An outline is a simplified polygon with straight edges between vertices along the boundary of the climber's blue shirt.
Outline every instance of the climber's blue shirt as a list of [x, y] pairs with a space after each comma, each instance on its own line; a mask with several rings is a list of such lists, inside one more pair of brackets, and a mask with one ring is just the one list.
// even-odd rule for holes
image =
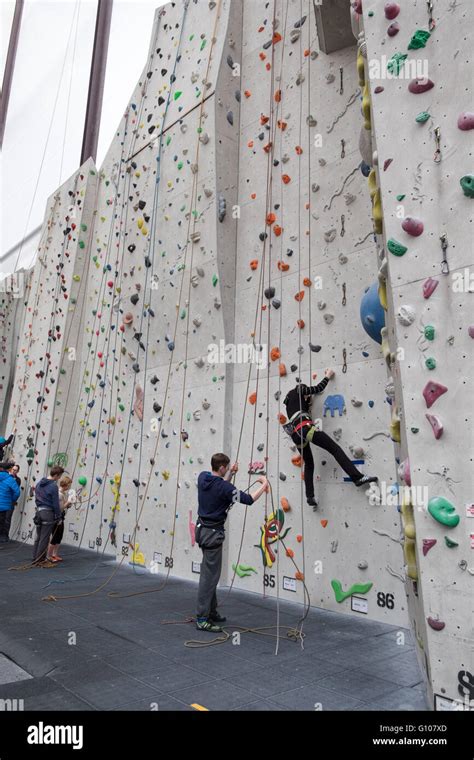
[[206, 471], [199, 474], [198, 481], [198, 515], [205, 520], [211, 522], [223, 525], [226, 520], [228, 511], [235, 502], [239, 502], [249, 505], [253, 504], [253, 498], [248, 494], [238, 490], [235, 486], [222, 478]]

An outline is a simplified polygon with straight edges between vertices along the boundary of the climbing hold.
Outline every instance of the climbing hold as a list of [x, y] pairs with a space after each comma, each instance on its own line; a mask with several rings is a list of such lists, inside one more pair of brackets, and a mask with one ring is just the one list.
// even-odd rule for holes
[[468, 328], [468, 333], [471, 338], [474, 338], [474, 325], [470, 325]]
[[398, 310], [397, 316], [401, 324], [408, 326], [412, 324], [416, 318], [416, 314], [415, 310], [412, 306], [408, 305], [401, 305]]
[[456, 527], [460, 521], [460, 517], [455, 512], [455, 507], [447, 500], [443, 497], [432, 497], [428, 503], [428, 511], [435, 520], [448, 527]]
[[426, 419], [428, 420], [432, 428], [435, 438], [435, 439], [439, 439], [443, 434], [444, 428], [442, 422], [438, 416], [429, 414], [425, 414]]
[[392, 57], [387, 64], [387, 69], [392, 75], [397, 76], [400, 72], [404, 66], [405, 62], [409, 55], [402, 53], [395, 53]]
[[447, 392], [448, 388], [441, 384], [431, 381], [429, 381], [424, 388], [423, 393], [427, 407], [430, 408], [440, 396]]
[[281, 357], [281, 353], [278, 347], [275, 347], [271, 349], [270, 355], [271, 361], [275, 361]]
[[380, 301], [378, 291], [378, 281], [366, 289], [360, 305], [360, 317], [362, 325], [366, 333], [375, 341], [380, 344], [382, 344], [381, 331], [385, 324], [385, 313]]
[[430, 549], [437, 543], [437, 539], [423, 539], [422, 544], [422, 551], [424, 556], [426, 556]]
[[419, 123], [424, 123], [430, 118], [430, 114], [428, 112], [424, 111], [422, 112], [421, 112], [416, 116], [415, 121]]
[[431, 618], [433, 617], [428, 617], [427, 620], [428, 623], [433, 630], [440, 631], [444, 629], [445, 627], [445, 622], [443, 622], [437, 619]]
[[436, 360], [432, 357], [428, 357], [425, 361], [425, 366], [428, 368], [426, 369], [432, 370], [436, 368]]
[[400, 26], [399, 26], [398, 22], [392, 22], [394, 23], [390, 24], [387, 30], [387, 33], [389, 37], [393, 37], [397, 35], [400, 30]]
[[429, 277], [423, 284], [423, 295], [426, 300], [431, 296], [438, 286], [439, 281], [433, 278]]
[[387, 242], [387, 246], [389, 251], [393, 254], [400, 257], [404, 255], [408, 251], [407, 247], [395, 240], [391, 238]]
[[455, 548], [459, 546], [459, 543], [456, 542], [450, 539], [449, 537], [445, 536], [444, 538], [446, 546], [449, 548]]
[[286, 366], [284, 363], [280, 363], [279, 366], [279, 373], [280, 377], [283, 377], [287, 375], [287, 371]]
[[423, 232], [424, 226], [421, 220], [414, 218], [410, 217], [406, 217], [402, 223], [402, 229], [410, 235], [415, 237], [420, 236]]
[[331, 585], [333, 589], [335, 596], [337, 602], [340, 603], [349, 597], [354, 594], [365, 594], [369, 592], [373, 585], [374, 584], [370, 582], [365, 584], [353, 584], [347, 591], [343, 591], [341, 582], [337, 580], [331, 580]]
[[84, 487], [87, 483], [87, 478], [84, 476], [80, 476], [78, 479], [78, 483], [82, 486]]
[[254, 568], [249, 566], [245, 566], [241, 564], [237, 565], [235, 563], [231, 565], [233, 570], [240, 578], [250, 576], [252, 572], [257, 574], [257, 572]]
[[254, 272], [258, 267], [258, 260], [252, 260], [250, 263], [250, 267]]
[[313, 344], [310, 341], [309, 345], [310, 351], [318, 353], [321, 349], [321, 347], [322, 346]]
[[424, 337], [428, 340], [432, 341], [435, 337], [435, 330], [434, 326], [430, 325], [426, 325], [424, 329]]
[[323, 528], [327, 527], [328, 521], [327, 519], [321, 519], [320, 522]]
[[257, 394], [258, 393], [254, 392], [248, 397], [248, 400], [251, 405], [255, 405], [257, 398]]
[[273, 287], [269, 287], [265, 289], [264, 294], [266, 298], [270, 300], [271, 299], [274, 297], [275, 293], [275, 288]]
[[465, 196], [470, 198], [474, 198], [474, 174], [463, 176], [460, 180], [460, 184]]
[[469, 130], [474, 129], [474, 112], [462, 112], [458, 118], [457, 125], [459, 129], [465, 131]]
[[396, 18], [400, 12], [400, 6], [395, 2], [387, 2], [384, 8], [385, 16], [388, 20], [392, 20]]
[[232, 111], [228, 111], [227, 116], [228, 117], [226, 117], [229, 124], [233, 126], [234, 122], [234, 118], [233, 113]]
[[431, 35], [430, 32], [423, 30], [416, 30], [411, 39], [408, 45], [408, 50], [424, 48], [427, 42]]
[[409, 84], [408, 89], [410, 93], [415, 94], [421, 94], [428, 91], [434, 87], [434, 83], [429, 79], [427, 78], [413, 79]]
[[363, 560], [358, 563], [358, 567], [359, 569], [364, 570], [368, 568], [368, 562], [364, 560]]
[[130, 298], [131, 303], [134, 305], [136, 305], [137, 304], [139, 300], [139, 296], [138, 293], [134, 293]]
[[272, 302], [272, 304], [275, 309], [279, 309], [281, 305], [281, 301], [278, 299], [273, 299]]

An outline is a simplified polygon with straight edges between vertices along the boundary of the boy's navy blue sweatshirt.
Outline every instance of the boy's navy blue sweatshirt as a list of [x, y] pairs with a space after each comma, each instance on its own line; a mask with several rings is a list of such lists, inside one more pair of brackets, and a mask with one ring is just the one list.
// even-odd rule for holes
[[56, 481], [51, 480], [47, 478], [42, 478], [35, 487], [35, 501], [37, 507], [47, 507], [54, 510], [54, 516], [57, 520], [61, 517], [61, 513], [59, 501], [59, 493]]
[[218, 476], [214, 475], [210, 472], [201, 472], [198, 478], [198, 515], [205, 520], [219, 525], [223, 525], [227, 517], [227, 513], [232, 504], [236, 501], [249, 505], [254, 503], [253, 498], [248, 494], [238, 490], [235, 486]]

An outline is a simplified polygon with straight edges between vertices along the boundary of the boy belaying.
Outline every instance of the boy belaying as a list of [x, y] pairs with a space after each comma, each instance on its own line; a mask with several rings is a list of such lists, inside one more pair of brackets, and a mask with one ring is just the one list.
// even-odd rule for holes
[[261, 475], [256, 478], [261, 484], [251, 495], [239, 490], [228, 481], [239, 470], [236, 462], [229, 468], [230, 460], [225, 454], [217, 453], [212, 456], [211, 461], [212, 472], [201, 472], [198, 478], [198, 516], [195, 532], [196, 541], [203, 553], [203, 558], [201, 563], [197, 607], [197, 619], [196, 626], [200, 631], [221, 632], [222, 628], [217, 624], [225, 622], [226, 618], [220, 616], [217, 610], [216, 589], [220, 578], [222, 563], [222, 548], [225, 537], [224, 525], [230, 508], [237, 502], [251, 505], [267, 490], [268, 482], [265, 476]]
[[352, 462], [342, 449], [332, 438], [322, 431], [318, 430], [310, 415], [311, 396], [323, 392], [329, 381], [334, 375], [334, 370], [326, 369], [324, 378], [317, 386], [309, 386], [300, 383], [288, 393], [284, 400], [287, 412], [288, 422], [284, 427], [286, 431], [301, 451], [304, 462], [304, 478], [307, 503], [316, 511], [318, 504], [314, 496], [314, 460], [310, 445], [311, 443], [329, 452], [335, 459], [356, 486], [361, 486], [378, 480], [378, 478], [363, 475]]

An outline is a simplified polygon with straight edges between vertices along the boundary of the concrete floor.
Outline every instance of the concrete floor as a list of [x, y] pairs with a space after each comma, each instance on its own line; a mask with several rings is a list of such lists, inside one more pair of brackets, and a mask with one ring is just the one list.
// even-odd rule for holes
[[[106, 595], [113, 590], [127, 593], [158, 587], [162, 577], [122, 567], [107, 588], [91, 596], [55, 602], [40, 601], [42, 596], [78, 594], [94, 590], [108, 578], [116, 565], [90, 551], [63, 547], [64, 563], [53, 568], [11, 572], [7, 568], [29, 562], [32, 548], [12, 542], [0, 548], [0, 571], [2, 591], [0, 602], [0, 699], [22, 699], [25, 710], [135, 710], [187, 711], [197, 704], [209, 710], [293, 711], [336, 710], [428, 710], [410, 631], [405, 631], [405, 645], [397, 645], [398, 627], [314, 609], [310, 611], [303, 628], [306, 635], [304, 647], [281, 634], [278, 656], [274, 656], [276, 639], [254, 634], [242, 634], [240, 644], [233, 644], [233, 636], [226, 643], [194, 650], [183, 645], [189, 639], [209, 642], [215, 636], [197, 631], [193, 624], [162, 625], [164, 621], [183, 621], [194, 613], [197, 587], [194, 583], [170, 579], [162, 592], [115, 600]], [[227, 616], [226, 630], [232, 634], [236, 626], [259, 627], [276, 626], [276, 601], [234, 589], [228, 597], [226, 589], [220, 590], [221, 612]], [[280, 602], [280, 626], [296, 626], [301, 612], [301, 605]], [[81, 579], [74, 582], [46, 584], [65, 579]]]

